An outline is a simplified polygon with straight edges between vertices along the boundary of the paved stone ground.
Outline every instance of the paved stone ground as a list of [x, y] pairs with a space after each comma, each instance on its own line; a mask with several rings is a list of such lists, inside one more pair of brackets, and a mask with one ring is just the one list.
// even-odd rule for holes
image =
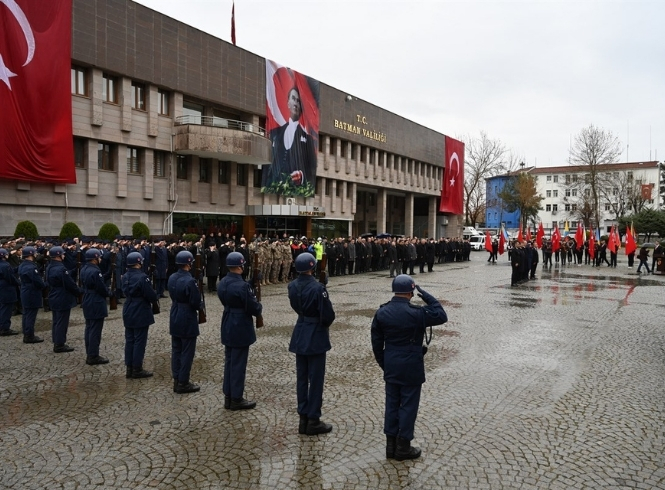
[[[174, 395], [169, 371], [168, 300], [150, 334], [145, 366], [157, 374], [150, 380], [125, 380], [123, 360], [123, 330], [119, 310], [112, 313], [105, 326], [101, 352], [112, 360], [105, 366], [85, 365], [81, 309], [73, 310], [69, 341], [77, 350], [69, 354], [52, 354], [51, 344], [25, 345], [18, 336], [0, 339], [0, 438], [2, 449], [0, 480], [1, 488], [350, 488], [665, 488], [665, 331], [663, 327], [665, 277], [638, 275], [621, 261], [617, 269], [568, 266], [538, 272], [538, 279], [511, 289], [506, 256], [496, 265], [486, 264], [484, 253], [473, 253], [471, 262], [438, 266], [433, 274], [415, 275], [416, 282], [442, 300], [451, 321], [436, 330], [426, 359], [427, 371], [414, 443], [423, 449], [423, 458], [407, 463], [384, 459], [383, 382], [370, 350], [369, 326], [376, 307], [391, 297], [387, 272], [330, 279], [329, 291], [339, 317], [331, 329], [333, 350], [329, 353], [323, 419], [335, 425], [332, 434], [310, 437], [298, 435], [295, 393], [295, 359], [286, 349], [295, 314], [289, 309], [283, 284], [263, 288], [265, 326], [251, 350], [246, 394], [259, 403], [254, 411], [232, 412], [223, 409], [222, 379], [223, 357], [219, 329], [222, 308], [216, 297], [208, 296], [208, 323], [203, 327], [191, 377], [202, 386], [200, 394]], [[50, 340], [50, 314], [40, 313], [38, 331]]]

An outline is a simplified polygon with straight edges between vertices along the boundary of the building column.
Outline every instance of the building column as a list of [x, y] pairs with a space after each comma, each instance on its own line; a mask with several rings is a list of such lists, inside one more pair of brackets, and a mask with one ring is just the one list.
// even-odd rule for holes
[[151, 150], [144, 150], [143, 175], [143, 195], [144, 199], [153, 199], [154, 189], [154, 152]]
[[87, 176], [87, 195], [95, 196], [98, 195], [99, 183], [98, 177], [99, 173], [98, 166], [98, 140], [87, 140], [85, 146], [87, 150], [86, 168]]
[[120, 106], [121, 118], [121, 131], [130, 132], [132, 128], [132, 117], [131, 94], [132, 87], [130, 78], [124, 77], [119, 78], [118, 102]]
[[331, 145], [330, 138], [328, 135], [324, 136], [323, 155], [323, 161], [324, 163], [323, 168], [326, 172], [329, 168], [330, 146]]
[[377, 193], [377, 234], [383, 233], [387, 232], [386, 228], [387, 194], [387, 190], [384, 188], [380, 188]]
[[414, 216], [414, 194], [409, 192], [405, 197], [405, 236], [413, 236]]
[[437, 211], [436, 204], [437, 198], [433, 196], [429, 197], [428, 210], [428, 237], [436, 239], [436, 223]]
[[127, 197], [127, 145], [117, 145], [116, 148], [117, 154], [112, 156], [117, 166], [116, 170], [117, 180], [117, 188], [116, 197]]

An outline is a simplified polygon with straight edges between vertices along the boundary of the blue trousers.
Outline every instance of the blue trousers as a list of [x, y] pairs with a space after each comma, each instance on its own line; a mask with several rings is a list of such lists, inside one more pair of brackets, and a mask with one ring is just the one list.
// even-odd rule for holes
[[225, 396], [229, 396], [233, 399], [240, 399], [243, 397], [246, 375], [246, 369], [248, 358], [249, 346], [243, 347], [233, 347], [225, 346], [225, 360], [223, 386], [223, 391]]
[[24, 335], [34, 335], [34, 328], [39, 308], [25, 308], [24, 306], [22, 317], [22, 331]]
[[52, 337], [54, 345], [61, 345], [66, 343], [67, 333], [71, 309], [64, 310], [52, 310]]
[[167, 282], [165, 278], [163, 279], [156, 279], [156, 292], [158, 296], [162, 295], [165, 291]]
[[87, 356], [92, 357], [99, 355], [99, 349], [104, 321], [104, 318], [100, 318], [96, 319], [85, 319], [85, 326], [84, 337]]
[[125, 328], [125, 365], [131, 367], [142, 367], [146, 348], [149, 327], [145, 327], [143, 328]]
[[196, 348], [196, 337], [192, 338], [185, 338], [172, 336], [172, 357], [171, 361], [172, 375], [173, 379], [181, 383], [185, 384], [189, 382], [190, 374]]
[[9, 330], [11, 326], [11, 319], [15, 304], [15, 303], [0, 303], [0, 330]]
[[305, 415], [311, 419], [319, 419], [321, 415], [321, 411], [326, 364], [326, 353], [315, 355], [296, 355], [297, 392], [298, 412], [301, 415]]
[[390, 383], [386, 383], [385, 387], [386, 395], [386, 401], [384, 425], [384, 434], [391, 436], [400, 437], [408, 440], [412, 440], [414, 436], [414, 428], [419, 406], [421, 390], [421, 385], [415, 385], [407, 386]]

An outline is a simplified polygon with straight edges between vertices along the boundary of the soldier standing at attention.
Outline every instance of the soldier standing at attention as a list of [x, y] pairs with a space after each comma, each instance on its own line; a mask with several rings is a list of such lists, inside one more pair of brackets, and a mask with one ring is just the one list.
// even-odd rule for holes
[[5, 248], [0, 248], [0, 336], [5, 336], [18, 335], [17, 331], [11, 329], [11, 318], [14, 307], [18, 300], [17, 288], [19, 287], [19, 283], [14, 274], [12, 266], [8, 263], [9, 253]]
[[125, 352], [126, 378], [136, 379], [152, 377], [153, 373], [143, 369], [143, 363], [147, 341], [149, 325], [154, 324], [154, 316], [152, 308], [152, 304], [158, 300], [158, 294], [152, 287], [149, 277], [142, 271], [143, 257], [139, 252], [132, 252], [127, 257], [127, 271], [122, 277], [122, 290], [126, 297], [122, 313], [125, 330]]
[[217, 286], [217, 294], [224, 307], [221, 324], [221, 340], [225, 348], [225, 359], [223, 385], [223, 390], [225, 397], [225, 408], [232, 410], [254, 409], [256, 402], [247, 400], [243, 398], [249, 349], [250, 345], [256, 342], [256, 335], [252, 316], [261, 316], [263, 306], [258, 301], [250, 284], [241, 279], [245, 263], [245, 257], [240, 252], [232, 252], [226, 257], [226, 262], [229, 272]]
[[318, 263], [311, 253], [302, 253], [295, 259], [295, 266], [298, 277], [288, 285], [288, 294], [291, 307], [299, 315], [290, 342], [289, 351], [296, 354], [297, 393], [298, 411], [300, 417], [299, 434], [313, 435], [327, 433], [332, 430], [332, 425], [320, 421], [325, 374], [326, 354], [331, 348], [328, 329], [335, 319], [335, 313], [324, 284], [316, 281], [312, 274]]
[[[376, 360], [384, 372], [386, 399], [384, 430], [387, 438], [386, 449], [386, 457], [402, 460], [419, 458], [422, 450], [411, 446], [420, 399], [421, 387], [425, 380], [424, 357], [426, 350], [423, 343], [427, 327], [447, 323], [447, 315], [438, 300], [415, 284], [414, 280], [403, 273], [394, 279], [392, 285], [393, 297], [391, 301], [379, 307], [374, 316], [371, 327], [371, 339], [373, 352]], [[421, 307], [410, 303], [415, 289], [427, 306]]]
[[110, 361], [106, 358], [99, 355], [99, 349], [104, 321], [104, 317], [109, 316], [106, 298], [110, 295], [101, 271], [98, 265], [102, 255], [99, 250], [92, 248], [85, 251], [86, 264], [81, 269], [80, 273], [81, 283], [84, 290], [82, 305], [85, 322], [85, 328], [84, 335], [86, 351], [86, 364], [91, 365], [105, 364]]
[[196, 341], [199, 334], [198, 311], [202, 306], [202, 298], [195, 279], [190, 272], [195, 258], [190, 251], [183, 250], [176, 255], [175, 262], [178, 267], [178, 271], [171, 275], [168, 281], [168, 289], [172, 304], [170, 312], [169, 330], [172, 337], [172, 354], [171, 365], [174, 382], [174, 392], [181, 394], [200, 391], [200, 386], [190, 382], [190, 374], [196, 347]]
[[43, 290], [47, 287], [39, 273], [35, 260], [37, 252], [35, 248], [31, 246], [27, 246], [22, 249], [23, 262], [19, 266], [19, 274], [21, 285], [21, 301], [23, 310], [22, 325], [24, 343], [39, 343], [44, 341], [41, 337], [35, 336], [34, 329], [38, 311], [43, 305]]
[[53, 246], [49, 252], [50, 262], [46, 274], [47, 282], [50, 288], [48, 298], [52, 314], [52, 337], [54, 345], [53, 351], [56, 353], [72, 352], [75, 349], [66, 344], [67, 333], [71, 309], [77, 304], [77, 299], [80, 291], [76, 283], [63, 263], [63, 259], [65, 252], [63, 248], [59, 246]]

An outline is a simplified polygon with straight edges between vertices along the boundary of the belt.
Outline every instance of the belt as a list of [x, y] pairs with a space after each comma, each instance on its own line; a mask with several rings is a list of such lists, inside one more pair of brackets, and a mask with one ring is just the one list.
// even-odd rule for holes
[[235, 308], [227, 307], [226, 306], [225, 311], [228, 311], [232, 313], [246, 313], [245, 309], [243, 308]]
[[314, 322], [319, 322], [321, 318], [317, 317], [309, 317], [301, 315], [299, 315], [299, 320]]

